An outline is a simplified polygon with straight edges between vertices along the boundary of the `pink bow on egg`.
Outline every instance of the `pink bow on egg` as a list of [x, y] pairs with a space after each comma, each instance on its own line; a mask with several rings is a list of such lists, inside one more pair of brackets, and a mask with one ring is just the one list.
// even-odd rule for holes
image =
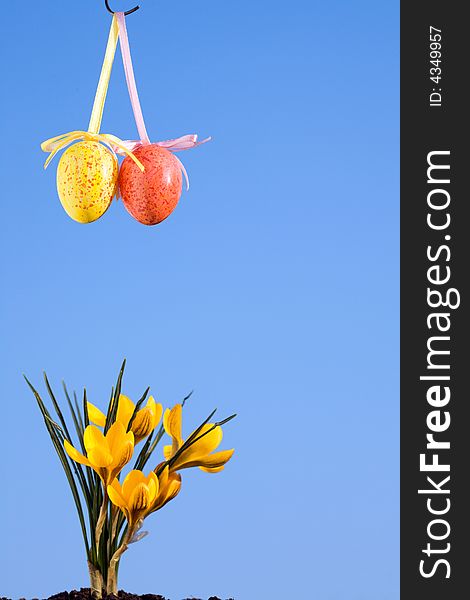
[[[176, 152], [193, 148], [203, 144], [211, 140], [212, 138], [208, 137], [201, 141], [197, 141], [197, 134], [188, 134], [177, 138], [155, 142], [154, 144], [166, 149], [173, 153]], [[112, 146], [115, 153], [125, 156], [126, 154], [122, 147], [133, 153], [138, 147], [151, 144], [150, 141], [145, 142], [141, 140], [125, 140], [121, 142], [121, 148], [117, 146]], [[186, 183], [186, 189], [189, 190], [189, 178], [186, 170], [183, 164], [179, 158], [176, 155], [175, 157], [179, 164], [184, 175]]]

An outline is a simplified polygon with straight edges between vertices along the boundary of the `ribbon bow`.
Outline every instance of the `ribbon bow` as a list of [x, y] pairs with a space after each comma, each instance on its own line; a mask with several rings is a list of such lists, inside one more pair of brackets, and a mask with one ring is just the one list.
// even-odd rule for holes
[[[195, 134], [189, 134], [173, 139], [156, 142], [154, 144], [168, 150], [173, 153], [184, 150], [190, 149], [203, 144], [211, 140], [212, 138], [208, 137], [201, 141], [198, 141], [198, 136]], [[113, 151], [121, 155], [130, 155], [134, 160], [138, 162], [136, 158], [132, 153], [138, 148], [144, 145], [151, 143], [147, 141], [146, 143], [141, 140], [121, 140], [120, 145], [116, 144], [112, 145]], [[186, 189], [189, 190], [189, 180], [186, 169], [180, 159], [176, 155], [175, 157], [179, 164], [185, 178], [186, 184]]]
[[50, 153], [43, 167], [46, 168], [57, 153], [58, 152], [72, 143], [79, 140], [103, 142], [114, 154], [117, 150], [121, 154], [129, 156], [136, 164], [143, 173], [144, 167], [141, 162], [137, 159], [130, 149], [127, 148], [124, 142], [117, 137], [111, 134], [107, 134], [93, 133], [78, 130], [59, 135], [44, 141], [41, 145], [42, 150]]

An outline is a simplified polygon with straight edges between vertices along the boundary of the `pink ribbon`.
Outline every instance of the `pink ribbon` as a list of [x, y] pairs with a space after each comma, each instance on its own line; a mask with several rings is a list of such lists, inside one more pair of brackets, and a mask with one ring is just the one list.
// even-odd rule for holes
[[[116, 15], [118, 23], [120, 45], [126, 79], [131, 104], [140, 140], [127, 140], [122, 142], [123, 146], [132, 152], [141, 145], [148, 145], [151, 143], [147, 133], [140, 103], [137, 90], [133, 68], [124, 13], [117, 11]], [[210, 141], [212, 137], [208, 137], [201, 141], [197, 140], [198, 136], [195, 134], [188, 134], [175, 139], [160, 141], [154, 144], [173, 152], [190, 149]], [[181, 168], [185, 178], [188, 190], [189, 188], [189, 179], [184, 166], [177, 156], [175, 156]], [[115, 148], [116, 153], [123, 154], [122, 149]]]

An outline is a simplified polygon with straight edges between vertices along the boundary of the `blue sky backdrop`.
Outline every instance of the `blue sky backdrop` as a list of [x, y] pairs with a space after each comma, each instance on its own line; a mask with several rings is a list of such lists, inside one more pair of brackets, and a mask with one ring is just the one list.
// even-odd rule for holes
[[[102, 1], [10, 2], [2, 19], [3, 84], [1, 265], [2, 387], [0, 596], [34, 598], [88, 585], [84, 551], [72, 498], [33, 398], [22, 380], [23, 371], [44, 391], [40, 377], [44, 368], [58, 392], [62, 378], [75, 390], [86, 384], [92, 401], [103, 407], [123, 357], [129, 359], [124, 391], [135, 400], [147, 385], [166, 407], [195, 389], [186, 413], [186, 433], [217, 406], [222, 417], [236, 411], [240, 416], [226, 427], [223, 448], [237, 447], [235, 456], [221, 475], [185, 471], [181, 496], [147, 522], [150, 535], [123, 556], [119, 586], [137, 593], [161, 593], [173, 600], [214, 595], [241, 600], [296, 598], [320, 600], [398, 600], [398, 2], [350, 1], [247, 2], [141, 0], [142, 9], [127, 19], [136, 75], [148, 131], [154, 141], [193, 132], [214, 137], [212, 143], [180, 155], [191, 177], [191, 188], [167, 222], [150, 229], [135, 222], [117, 201], [97, 223], [82, 226], [67, 218], [54, 189], [57, 158], [45, 173], [39, 143], [48, 137], [87, 126], [110, 23]], [[127, 139], [136, 136], [119, 53], [111, 79], [102, 130]], [[133, 2], [113, 1], [116, 10], [129, 8]]]

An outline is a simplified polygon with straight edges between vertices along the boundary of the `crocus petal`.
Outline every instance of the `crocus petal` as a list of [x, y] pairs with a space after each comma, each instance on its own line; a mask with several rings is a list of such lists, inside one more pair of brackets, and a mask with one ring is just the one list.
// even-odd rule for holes
[[198, 465], [202, 470], [213, 469], [218, 469], [226, 464], [230, 459], [234, 453], [234, 449], [213, 453], [207, 456], [198, 460]]
[[154, 501], [158, 494], [159, 490], [159, 481], [156, 475], [152, 470], [148, 475], [147, 480], [147, 484], [149, 491], [149, 504], [150, 504]]
[[126, 430], [121, 422], [115, 421], [117, 422], [113, 423], [106, 434], [106, 440], [110, 453], [114, 456], [119, 453], [122, 447], [126, 441]]
[[171, 411], [172, 410], [167, 408], [164, 413], [163, 418], [163, 426], [166, 433], [171, 436], [171, 434], [169, 430], [169, 419]]
[[113, 455], [113, 461], [109, 468], [110, 470], [110, 481], [119, 475], [124, 466], [131, 460], [133, 454], [134, 448], [134, 444], [130, 442], [126, 442], [121, 448], [118, 454]]
[[108, 495], [112, 503], [119, 507], [124, 513], [128, 521], [130, 520], [130, 514], [128, 506], [125, 499], [123, 498], [122, 493], [121, 487], [117, 479], [114, 479], [111, 485], [107, 486]]
[[147, 484], [148, 494], [148, 507], [150, 507], [155, 500], [157, 496], [157, 489], [153, 480], [152, 480]]
[[114, 488], [121, 496], [123, 496], [122, 491], [122, 486], [120, 482], [116, 477], [110, 484], [110, 486]]
[[123, 424], [126, 430], [128, 426], [130, 420], [134, 412], [135, 406], [133, 402], [125, 395], [121, 394], [119, 398], [116, 420]]
[[225, 465], [222, 465], [222, 466], [211, 468], [202, 467], [202, 466], [199, 467], [202, 471], [210, 473], [217, 473], [225, 469]]
[[131, 495], [135, 487], [140, 483], [145, 483], [146, 481], [145, 475], [139, 470], [131, 470], [126, 476], [122, 485], [122, 494], [128, 503], [129, 505]]
[[165, 500], [162, 505], [162, 506], [174, 498], [179, 492], [181, 488], [182, 483], [181, 476], [176, 473], [172, 474], [170, 483], [168, 487], [166, 495]]
[[95, 446], [87, 450], [88, 458], [90, 463], [93, 468], [104, 468], [109, 466], [113, 462], [113, 458], [109, 451], [105, 447], [99, 446]]
[[[118, 490], [116, 485], [112, 484], [107, 486], [108, 495], [112, 503], [120, 508], [124, 509], [127, 505], [126, 501], [122, 495], [119, 489]], [[114, 481], [117, 481], [116, 478]]]
[[162, 405], [160, 403], [156, 403], [152, 395], [150, 397], [147, 402], [147, 407], [151, 409], [153, 413], [153, 420], [152, 429], [156, 429], [155, 428], [160, 421], [161, 417], [162, 417], [163, 409]]
[[149, 502], [149, 489], [146, 484], [142, 482], [137, 484], [132, 493], [130, 498], [129, 505], [129, 509], [131, 513], [133, 513], [147, 509]]
[[165, 445], [163, 448], [163, 453], [166, 460], [169, 460], [172, 456], [173, 454], [171, 445]]
[[85, 428], [84, 434], [84, 443], [88, 456], [90, 449], [98, 446], [102, 448], [108, 449], [107, 443], [103, 434], [95, 425], [90, 425]]
[[168, 481], [164, 489], [162, 485], [159, 494], [151, 509], [152, 512], [161, 509], [167, 503], [177, 496], [181, 488], [181, 476], [177, 473], [171, 473]]
[[223, 435], [222, 428], [219, 426], [209, 432], [213, 425], [208, 423], [202, 427], [196, 438], [200, 438], [183, 452], [185, 462], [191, 460], [193, 460], [199, 457], [203, 457], [214, 451], [221, 443]]
[[67, 453], [72, 460], [79, 463], [87, 466], [91, 466], [89, 461], [87, 457], [86, 457], [78, 451], [66, 440], [64, 440], [64, 447]]
[[146, 407], [138, 411], [131, 425], [131, 429], [135, 436], [137, 441], [139, 441], [150, 434], [153, 430], [153, 412], [150, 408]]
[[167, 409], [165, 412], [163, 422], [164, 428], [167, 434], [171, 436], [174, 441], [180, 446], [182, 445], [182, 404], [176, 404], [171, 410]]
[[99, 426], [104, 427], [106, 422], [106, 417], [103, 412], [90, 402], [87, 402], [87, 409], [89, 418], [92, 423]]
[[[160, 474], [158, 478], [159, 486], [161, 490], [165, 489], [168, 483], [169, 475], [170, 473], [168, 465], [167, 465]], [[156, 472], [157, 471], [160, 465], [156, 468]]]

